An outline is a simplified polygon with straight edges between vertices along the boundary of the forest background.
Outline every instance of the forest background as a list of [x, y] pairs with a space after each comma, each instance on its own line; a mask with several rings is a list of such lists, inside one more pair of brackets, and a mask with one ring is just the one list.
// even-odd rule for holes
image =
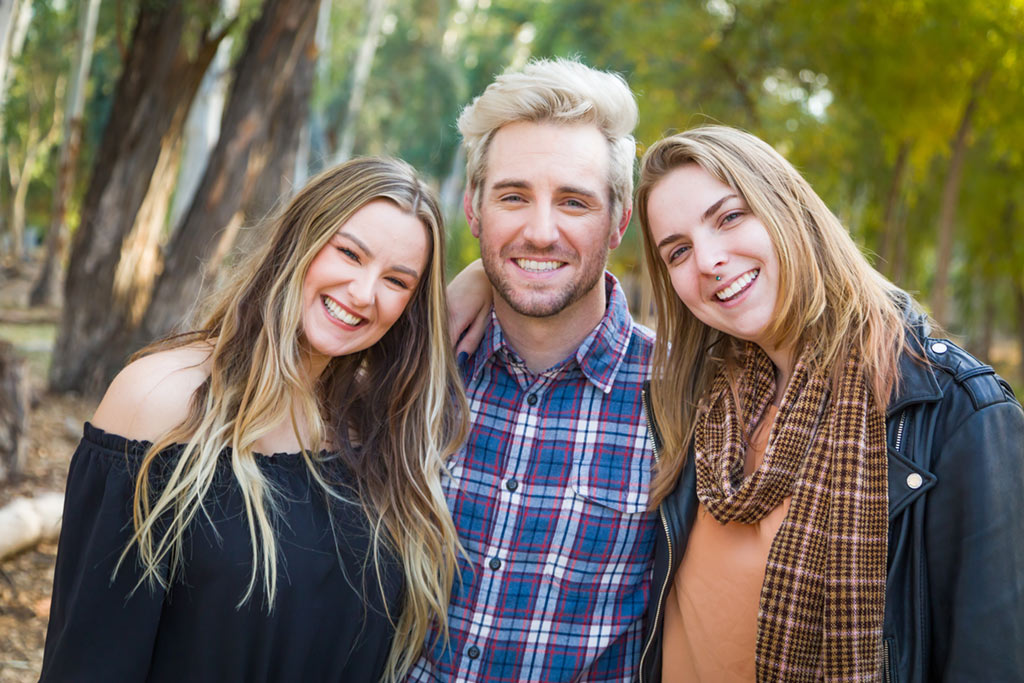
[[[0, 468], [0, 504], [47, 487], [60, 489], [72, 443], [102, 389], [132, 351], [183, 322], [202, 293], [254, 236], [250, 229], [317, 171], [357, 154], [390, 154], [410, 161], [439, 192], [448, 221], [450, 274], [475, 257], [478, 251], [461, 211], [465, 164], [454, 123], [460, 110], [499, 73], [535, 57], [577, 56], [589, 65], [622, 73], [638, 97], [640, 150], [665, 134], [710, 122], [739, 126], [765, 138], [798, 167], [848, 228], [878, 269], [917, 297], [954, 338], [1021, 387], [1024, 375], [1024, 0], [299, 0], [0, 0], [0, 341], [0, 370], [25, 368], [30, 408], [23, 417], [24, 442]], [[48, 600], [46, 571], [52, 572], [52, 546], [18, 556], [31, 580], [0, 564], [0, 654], [0, 681], [37, 671]], [[640, 235], [634, 224], [609, 266], [627, 286], [637, 314], [644, 317]], [[4, 635], [5, 617], [14, 617], [19, 636]]]

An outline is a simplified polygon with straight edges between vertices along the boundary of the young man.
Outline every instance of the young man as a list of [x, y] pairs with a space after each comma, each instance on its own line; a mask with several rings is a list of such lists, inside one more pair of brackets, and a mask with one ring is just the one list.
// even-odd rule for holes
[[644, 614], [649, 595], [655, 516], [647, 511], [652, 454], [640, 395], [653, 345], [652, 333], [632, 322], [621, 287], [605, 267], [609, 250], [618, 245], [630, 219], [637, 105], [623, 79], [568, 60], [532, 62], [520, 72], [503, 74], [460, 115], [459, 126], [466, 147], [468, 187], [464, 202], [471, 229], [480, 242], [482, 262], [494, 293], [494, 306], [481, 345], [461, 363], [471, 409], [472, 430], [465, 448], [450, 462], [449, 505], [468, 558], [462, 558], [449, 609], [449, 642], [434, 632], [409, 679], [416, 681], [630, 681], [640, 662]]

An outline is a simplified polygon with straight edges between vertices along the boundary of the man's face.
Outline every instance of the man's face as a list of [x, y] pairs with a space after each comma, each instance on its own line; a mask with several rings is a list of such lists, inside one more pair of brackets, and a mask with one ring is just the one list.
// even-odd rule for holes
[[563, 125], [548, 123], [517, 122], [501, 127], [491, 140], [479, 211], [474, 210], [469, 192], [465, 204], [473, 234], [479, 238], [484, 269], [501, 299], [519, 315], [544, 318], [558, 314], [603, 285], [603, 274], [609, 249], [618, 246], [630, 213], [611, 218], [608, 182], [609, 146], [595, 125]]

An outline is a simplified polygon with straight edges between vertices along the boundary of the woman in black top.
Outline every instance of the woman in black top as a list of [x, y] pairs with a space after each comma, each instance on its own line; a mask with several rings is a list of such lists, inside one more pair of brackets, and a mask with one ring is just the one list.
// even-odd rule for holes
[[439, 482], [444, 461], [465, 432], [465, 404], [447, 342], [442, 221], [435, 199], [406, 163], [388, 159], [355, 159], [315, 177], [267, 227], [267, 240], [222, 290], [198, 331], [166, 339], [146, 349], [113, 380], [71, 462], [42, 675], [42, 681], [367, 681], [400, 679], [418, 654], [431, 620], [444, 621], [458, 543]]

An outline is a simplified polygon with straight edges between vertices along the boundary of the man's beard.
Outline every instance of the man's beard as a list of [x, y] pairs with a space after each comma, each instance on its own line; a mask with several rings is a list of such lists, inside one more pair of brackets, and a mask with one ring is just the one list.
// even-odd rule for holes
[[[490, 253], [481, 240], [481, 255], [485, 271], [497, 294], [517, 313], [524, 316], [540, 318], [554, 316], [561, 312], [579, 300], [596, 286], [600, 282], [606, 266], [609, 249], [605, 247], [600, 253], [581, 259], [574, 279], [556, 289], [539, 283], [535, 287], [530, 285], [516, 287], [504, 275], [502, 268], [508, 258], [500, 254]], [[529, 258], [564, 260], [558, 257], [561, 250], [551, 249], [530, 252]]]

